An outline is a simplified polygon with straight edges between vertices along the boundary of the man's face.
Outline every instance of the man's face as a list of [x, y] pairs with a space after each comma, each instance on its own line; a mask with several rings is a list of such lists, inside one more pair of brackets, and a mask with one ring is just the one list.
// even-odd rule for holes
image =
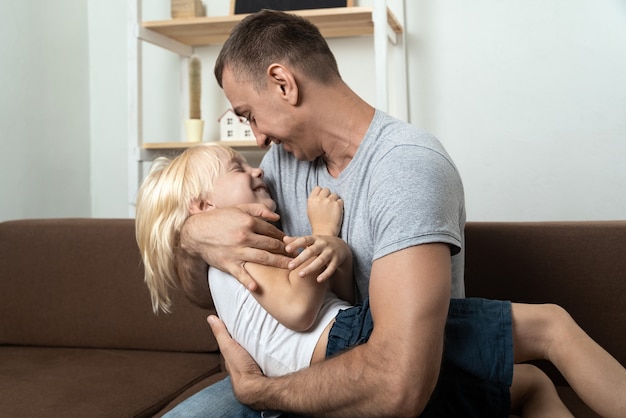
[[284, 149], [293, 154], [297, 158], [303, 160], [312, 160], [318, 156], [302, 147], [308, 142], [303, 135], [302, 124], [298, 123], [296, 110], [281, 97], [278, 86], [272, 84], [259, 92], [251, 81], [241, 81], [236, 79], [227, 66], [222, 74], [222, 84], [225, 95], [229, 100], [236, 114], [247, 119], [259, 147], [266, 148], [273, 142], [277, 144], [283, 144]]

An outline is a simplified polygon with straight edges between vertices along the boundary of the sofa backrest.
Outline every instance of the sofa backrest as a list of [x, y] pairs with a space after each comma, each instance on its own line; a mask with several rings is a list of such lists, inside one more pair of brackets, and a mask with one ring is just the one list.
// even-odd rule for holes
[[9, 221], [0, 223], [0, 344], [48, 346], [167, 350], [176, 351], [216, 351], [218, 347], [206, 321], [207, 311], [195, 307], [180, 295], [176, 295], [173, 314], [153, 314], [148, 290], [143, 281], [143, 267], [134, 234], [134, 219], [48, 219]]
[[556, 303], [565, 308], [585, 331], [625, 366], [626, 359], [626, 221], [590, 221], [586, 222], [475, 222], [466, 224], [466, 257], [465, 280], [467, 295], [532, 303]]

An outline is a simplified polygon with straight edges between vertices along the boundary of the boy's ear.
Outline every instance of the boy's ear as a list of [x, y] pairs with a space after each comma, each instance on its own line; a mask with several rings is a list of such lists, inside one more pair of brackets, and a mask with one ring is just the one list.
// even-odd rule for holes
[[206, 212], [213, 209], [215, 206], [209, 201], [205, 199], [195, 199], [190, 203], [189, 208], [189, 212], [192, 216], [193, 215], [201, 213]]
[[268, 68], [268, 74], [272, 87], [278, 89], [281, 96], [284, 99], [290, 104], [295, 105], [298, 103], [298, 86], [293, 74], [289, 69], [278, 63], [273, 63]]

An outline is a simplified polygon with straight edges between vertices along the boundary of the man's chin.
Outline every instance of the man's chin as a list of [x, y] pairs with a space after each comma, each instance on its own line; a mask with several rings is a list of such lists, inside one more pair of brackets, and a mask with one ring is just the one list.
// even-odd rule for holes
[[318, 157], [310, 157], [302, 153], [297, 149], [294, 149], [284, 143], [281, 143], [281, 145], [285, 151], [293, 155], [297, 160], [304, 161], [312, 161], [316, 159]]

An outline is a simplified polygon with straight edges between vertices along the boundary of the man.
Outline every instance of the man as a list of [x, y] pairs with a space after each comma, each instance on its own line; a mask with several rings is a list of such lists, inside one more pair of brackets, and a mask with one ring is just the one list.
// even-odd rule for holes
[[[279, 203], [281, 228], [291, 236], [309, 235], [305, 200], [314, 186], [328, 187], [346, 202], [341, 236], [353, 250], [357, 300], [369, 297], [375, 328], [368, 342], [342, 354], [294, 374], [267, 379], [244, 350], [229, 337], [222, 323], [215, 316], [209, 319], [229, 369], [236, 398], [256, 410], [277, 410], [309, 415], [350, 416], [416, 416], [424, 410], [437, 384], [442, 356], [444, 328], [450, 297], [463, 297], [463, 237], [465, 214], [463, 189], [458, 171], [440, 143], [427, 133], [377, 111], [358, 96], [341, 79], [335, 59], [316, 27], [303, 19], [280, 12], [262, 11], [243, 20], [232, 32], [216, 62], [215, 75], [237, 114], [247, 118], [261, 148], [274, 143], [261, 163], [273, 198]], [[278, 254], [283, 248], [280, 232], [255, 216], [277, 221], [277, 215], [264, 208], [255, 206], [232, 210], [216, 210], [206, 215], [191, 217], [182, 232], [179, 271], [186, 293], [206, 293], [206, 262], [230, 273], [254, 292], [255, 284], [243, 267], [247, 260], [294, 268], [310, 253], [290, 260]], [[195, 415], [201, 410], [212, 416], [215, 398], [223, 399], [228, 383], [196, 395], [176, 410]], [[248, 224], [249, 234], [233, 233]]]

